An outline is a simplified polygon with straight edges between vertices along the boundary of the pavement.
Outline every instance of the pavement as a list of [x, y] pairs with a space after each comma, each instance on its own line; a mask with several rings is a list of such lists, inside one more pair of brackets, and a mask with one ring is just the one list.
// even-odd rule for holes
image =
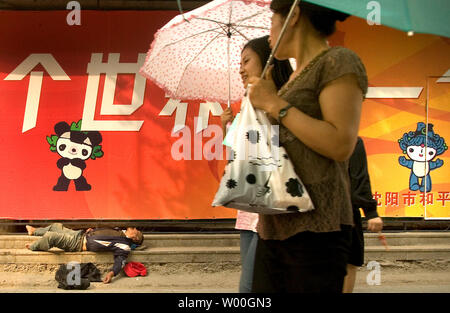
[[92, 283], [87, 290], [68, 290], [58, 289], [53, 273], [46, 271], [42, 273], [0, 272], [0, 296], [3, 296], [3, 303], [18, 303], [22, 308], [27, 307], [34, 310], [42, 304], [48, 304], [48, 308], [68, 308], [71, 304], [83, 310], [91, 310], [97, 307], [104, 311], [124, 311], [144, 309], [153, 312], [276, 312], [291, 311], [300, 304], [304, 308], [314, 307], [320, 311], [326, 307], [333, 311], [338, 307], [342, 307], [349, 311], [373, 308], [378, 310], [388, 308], [394, 311], [417, 310], [417, 305], [432, 305], [437, 308], [448, 306], [448, 299], [446, 294], [450, 292], [450, 272], [448, 266], [445, 268], [405, 266], [396, 267], [380, 265], [379, 272], [363, 267], [358, 270], [354, 293], [350, 295], [333, 296], [325, 295], [297, 295], [293, 297], [289, 294], [238, 294], [240, 269], [213, 272], [191, 271], [172, 273], [150, 270], [145, 277], [128, 277], [121, 273], [109, 284], [98, 282]]
[[[57, 288], [57, 283], [52, 272], [48, 271], [41, 273], [32, 272], [26, 273], [18, 271], [12, 272], [0, 272], [0, 292], [5, 293], [128, 293], [225, 293], [237, 293], [240, 272], [237, 268], [213, 272], [192, 271], [169, 273], [162, 270], [149, 271], [148, 275], [144, 277], [128, 277], [121, 273], [109, 284], [104, 284], [100, 282], [93, 282], [87, 290], [63, 290]], [[428, 267], [421, 265], [408, 264], [401, 266], [384, 265], [381, 263], [378, 273], [375, 268], [361, 267], [358, 271], [354, 293], [450, 293], [450, 272], [448, 266]]]
[[[59, 264], [65, 264], [70, 261], [85, 262], [93, 262], [104, 275], [111, 267], [113, 259], [112, 254], [87, 252], [73, 253], [65, 253], [61, 251], [45, 252], [32, 252], [23, 248], [25, 244], [37, 239], [35, 236], [13, 235], [0, 235], [0, 293], [10, 294], [19, 293], [61, 293], [65, 294], [80, 293], [86, 294], [99, 293], [145, 293], [220, 294], [237, 293], [240, 274], [239, 234], [146, 234], [147, 249], [132, 252], [129, 260], [146, 264], [148, 275], [144, 277], [127, 277], [122, 273], [109, 284], [94, 283], [86, 290], [67, 291], [57, 288], [57, 283], [54, 277]], [[450, 293], [450, 232], [393, 232], [385, 234], [389, 245], [389, 249], [381, 245], [376, 234], [366, 233], [366, 265], [359, 268], [354, 293], [361, 294], [400, 293]]]

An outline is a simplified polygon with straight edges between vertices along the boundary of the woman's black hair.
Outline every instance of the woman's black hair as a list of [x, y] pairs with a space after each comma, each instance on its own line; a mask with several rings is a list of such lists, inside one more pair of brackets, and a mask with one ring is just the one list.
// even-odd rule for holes
[[[293, 71], [291, 66], [289, 60], [278, 60], [274, 58], [272, 62], [273, 66], [272, 74], [272, 78], [278, 90], [289, 80], [289, 78]], [[266, 63], [270, 56], [271, 50], [268, 40], [269, 36], [266, 36], [254, 39], [247, 42], [242, 49], [249, 48], [257, 54], [260, 60], [262, 67], [264, 68]]]
[[[351, 15], [344, 13], [331, 9], [314, 4], [303, 1], [300, 1], [299, 6], [302, 14], [304, 14], [309, 20], [315, 29], [321, 34], [326, 37], [330, 36], [335, 32], [336, 28], [336, 21], [343, 21]], [[285, 17], [287, 16], [290, 9], [294, 1], [295, 0], [273, 0], [271, 3], [270, 8], [272, 12], [280, 14]]]

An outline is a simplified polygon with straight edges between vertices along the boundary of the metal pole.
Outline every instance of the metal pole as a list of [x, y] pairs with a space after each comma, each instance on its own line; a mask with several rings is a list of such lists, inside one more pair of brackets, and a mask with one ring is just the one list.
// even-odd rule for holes
[[228, 75], [228, 104], [227, 102], [228, 109], [231, 105], [231, 77], [230, 58], [230, 43], [232, 34], [231, 31], [232, 24], [231, 20], [232, 14], [232, 2], [230, 2], [229, 13], [229, 18], [227, 28], [227, 38], [228, 36], [227, 45], [227, 55]]
[[301, 0], [295, 0], [291, 7], [287, 17], [285, 21], [279, 36], [272, 50], [268, 60], [267, 61], [262, 74], [261, 73], [261, 78], [264, 78], [267, 70], [271, 63], [272, 63], [274, 56], [275, 53], [278, 48], [282, 38], [286, 30], [288, 24], [293, 14], [293, 11], [300, 1]]
[[427, 77], [426, 82], [426, 89], [425, 112], [426, 120], [425, 127], [426, 125], [425, 132], [425, 171], [423, 181], [424, 179], [424, 189], [423, 193], [424, 199], [424, 219], [428, 218], [427, 217], [427, 174], [429, 166], [427, 160], [426, 162], [428, 143], [428, 128], [429, 118], [428, 114], [429, 104], [429, 83], [430, 77]]
[[229, 108], [231, 104], [230, 105], [231, 93], [231, 77], [230, 60], [230, 42], [231, 38], [229, 37], [228, 36], [227, 50], [227, 54], [228, 72], [228, 108]]
[[177, 3], [180, 13], [185, 21], [189, 23], [189, 21], [185, 18], [183, 10], [181, 4], [181, 0], [177, 0]]

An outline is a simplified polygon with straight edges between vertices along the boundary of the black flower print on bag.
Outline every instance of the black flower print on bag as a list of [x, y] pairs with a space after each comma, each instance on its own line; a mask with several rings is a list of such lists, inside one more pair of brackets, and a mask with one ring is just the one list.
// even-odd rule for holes
[[303, 188], [299, 182], [298, 179], [294, 178], [290, 178], [288, 182], [286, 182], [286, 191], [293, 197], [301, 197], [303, 194], [304, 193]]
[[237, 182], [235, 180], [231, 179], [229, 179], [226, 184], [226, 185], [228, 189], [232, 189], [236, 187], [237, 186]]

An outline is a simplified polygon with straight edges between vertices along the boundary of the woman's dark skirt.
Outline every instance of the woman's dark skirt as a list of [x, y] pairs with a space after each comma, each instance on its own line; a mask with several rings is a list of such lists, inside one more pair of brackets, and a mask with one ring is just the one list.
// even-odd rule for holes
[[349, 259], [349, 264], [356, 266], [362, 266], [364, 262], [364, 236], [363, 232], [361, 216], [359, 208], [353, 208], [354, 222], [354, 226], [352, 230], [352, 242]]
[[342, 225], [341, 231], [324, 233], [304, 232], [299, 233], [283, 241], [258, 239], [256, 254], [252, 292], [265, 293], [275, 292], [294, 293], [341, 293], [351, 246], [352, 234], [352, 226]]

